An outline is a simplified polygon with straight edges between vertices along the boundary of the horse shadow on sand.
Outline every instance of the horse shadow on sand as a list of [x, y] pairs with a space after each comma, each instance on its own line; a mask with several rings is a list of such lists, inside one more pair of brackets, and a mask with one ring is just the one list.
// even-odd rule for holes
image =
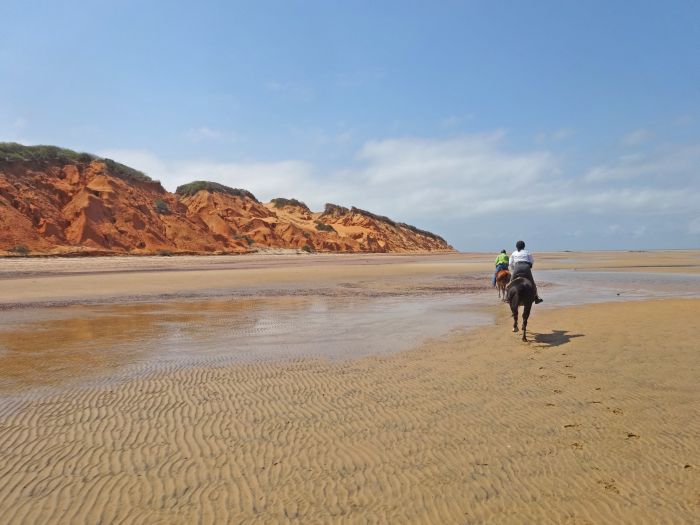
[[569, 343], [573, 338], [584, 337], [584, 334], [569, 334], [569, 332], [565, 330], [554, 330], [550, 333], [539, 333], [531, 332], [534, 337], [534, 342], [535, 342], [545, 347], [557, 347]]

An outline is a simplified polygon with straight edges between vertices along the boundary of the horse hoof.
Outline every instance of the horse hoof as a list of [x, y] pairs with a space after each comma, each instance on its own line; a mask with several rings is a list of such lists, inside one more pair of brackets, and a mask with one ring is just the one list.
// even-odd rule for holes
[[513, 328], [513, 332], [516, 333], [518, 332], [518, 329], [517, 328]]

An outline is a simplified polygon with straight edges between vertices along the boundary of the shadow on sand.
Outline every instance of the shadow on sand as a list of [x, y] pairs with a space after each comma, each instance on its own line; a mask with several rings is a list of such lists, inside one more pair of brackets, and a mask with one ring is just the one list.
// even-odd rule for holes
[[584, 336], [584, 334], [569, 334], [568, 331], [562, 330], [553, 330], [552, 332], [547, 334], [533, 333], [534, 339], [535, 342], [547, 347], [554, 347], [569, 343], [571, 339]]

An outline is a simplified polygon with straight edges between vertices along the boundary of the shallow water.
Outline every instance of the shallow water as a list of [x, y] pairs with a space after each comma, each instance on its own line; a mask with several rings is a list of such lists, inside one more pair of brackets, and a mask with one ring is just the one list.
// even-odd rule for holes
[[304, 357], [340, 359], [393, 352], [412, 347], [429, 338], [441, 336], [454, 328], [465, 328], [489, 322], [490, 316], [480, 311], [474, 296], [442, 295], [437, 297], [337, 297], [315, 296], [299, 297], [215, 299], [147, 304], [54, 308], [42, 309], [38, 320], [36, 310], [7, 312], [0, 323], [0, 393], [31, 387], [53, 386], [125, 367], [148, 370], [208, 363], [243, 362], [266, 360], [286, 360]]
[[[104, 306], [77, 306], [4, 312], [0, 326], [0, 405], [4, 394], [43, 390], [88, 381], [119, 380], [130, 376], [193, 365], [307, 358], [347, 359], [394, 352], [415, 347], [426, 339], [440, 337], [455, 329], [465, 329], [494, 322], [496, 309], [483, 307], [498, 305], [495, 292], [491, 288], [472, 294], [443, 293], [434, 295], [374, 297], [293, 296], [172, 301], [159, 304], [132, 303]], [[660, 274], [553, 270], [535, 272], [545, 303], [537, 308], [549, 308], [598, 302], [666, 297], [700, 297], [700, 275]]]
[[546, 306], [567, 306], [600, 302], [638, 300], [660, 298], [700, 298], [700, 274], [656, 273], [605, 271], [549, 270], [535, 272], [535, 280], [544, 284], [541, 295], [546, 298]]

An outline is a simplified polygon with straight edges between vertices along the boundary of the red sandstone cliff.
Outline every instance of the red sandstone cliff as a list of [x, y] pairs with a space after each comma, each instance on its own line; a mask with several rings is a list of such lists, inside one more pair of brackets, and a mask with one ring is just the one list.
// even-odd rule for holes
[[354, 208], [327, 205], [324, 212], [315, 213], [296, 200], [278, 199], [264, 205], [248, 192], [210, 183], [199, 182], [181, 187], [176, 194], [169, 193], [158, 183], [129, 168], [110, 161], [72, 152], [70, 158], [60, 154], [43, 158], [20, 158], [15, 154], [5, 155], [0, 147], [0, 252], [41, 254], [108, 253], [244, 253], [268, 247], [330, 252], [390, 252], [445, 251], [452, 249], [443, 239], [433, 234]]

